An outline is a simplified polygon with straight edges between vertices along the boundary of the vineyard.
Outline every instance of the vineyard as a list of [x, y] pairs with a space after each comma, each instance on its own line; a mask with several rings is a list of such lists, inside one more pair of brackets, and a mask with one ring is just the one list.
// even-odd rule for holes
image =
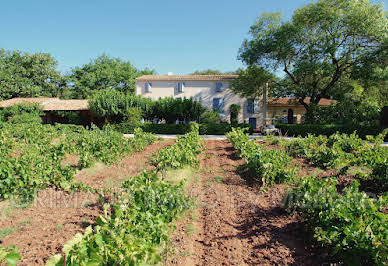
[[[313, 238], [323, 247], [329, 250], [332, 254], [337, 255], [348, 265], [364, 265], [373, 262], [377, 265], [384, 265], [388, 260], [388, 227], [387, 198], [386, 194], [388, 187], [388, 149], [381, 146], [387, 130], [375, 138], [369, 138], [373, 145], [357, 137], [356, 133], [349, 135], [336, 133], [328, 138], [322, 136], [316, 137], [310, 135], [306, 138], [289, 141], [282, 141], [271, 136], [267, 138], [268, 142], [279, 145], [280, 150], [265, 150], [264, 145], [248, 140], [248, 136], [240, 129], [235, 129], [227, 135], [231, 142], [241, 156], [246, 159], [246, 166], [252, 173], [252, 177], [261, 177], [259, 181], [261, 186], [266, 186], [287, 181], [294, 181], [294, 188], [284, 197], [284, 206], [288, 211], [299, 213], [307, 222], [308, 226], [313, 233]], [[324, 169], [335, 169], [336, 176], [321, 178], [310, 176], [295, 181], [296, 166], [291, 165], [292, 160], [291, 156], [304, 158], [314, 166]], [[338, 191], [338, 179], [347, 174], [351, 168], [356, 166], [363, 167], [362, 172], [359, 168], [355, 180], [347, 186]], [[360, 192], [360, 182], [371, 184]]]
[[[0, 203], [14, 202], [18, 207], [14, 215], [0, 216], [0, 265], [36, 264], [55, 265], [248, 265], [275, 264], [320, 265], [327, 263], [343, 263], [347, 265], [384, 265], [388, 259], [388, 216], [387, 199], [388, 177], [388, 149], [381, 146], [386, 132], [364, 141], [356, 135], [335, 134], [329, 137], [313, 136], [288, 141], [270, 136], [263, 140], [250, 140], [244, 129], [234, 128], [227, 136], [228, 140], [203, 140], [199, 135], [199, 126], [192, 123], [190, 132], [170, 142], [158, 140], [151, 134], [135, 128], [134, 138], [126, 138], [109, 127], [85, 129], [81, 127], [68, 125], [43, 125], [33, 122], [27, 123], [0, 123]], [[71, 211], [68, 205], [44, 209], [35, 203], [47, 200], [41, 194], [46, 191], [68, 195], [93, 195], [94, 200]], [[63, 234], [67, 235], [39, 259], [39, 247], [30, 248], [29, 235], [48, 227], [51, 212], [54, 217], [70, 216], [49, 229], [53, 234], [41, 233], [42, 250], [50, 248], [55, 238]], [[22, 243], [12, 239], [19, 234], [24, 236]], [[178, 178], [178, 171], [185, 169], [182, 177]], [[197, 175], [196, 181], [188, 180]], [[124, 172], [125, 178], [118, 177]]]

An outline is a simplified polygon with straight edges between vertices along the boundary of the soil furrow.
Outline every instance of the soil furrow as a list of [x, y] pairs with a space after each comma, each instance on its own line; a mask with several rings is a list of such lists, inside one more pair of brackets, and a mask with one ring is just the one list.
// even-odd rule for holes
[[[83, 232], [88, 225], [94, 224], [97, 217], [103, 213], [96, 194], [81, 192], [69, 194], [69, 193], [49, 188], [39, 192], [33, 204], [25, 208], [22, 208], [2, 202], [0, 217], [0, 245], [5, 246], [14, 245], [18, 246], [22, 258], [19, 265], [44, 265], [48, 258], [60, 252], [64, 244], [73, 237], [76, 233]], [[144, 152], [139, 152], [122, 159], [117, 165], [105, 166], [99, 166], [81, 171], [76, 176], [76, 180], [93, 186], [97, 188], [110, 187], [117, 187], [125, 178], [139, 174], [142, 170], [153, 168], [148, 162], [150, 155], [162, 148], [173, 143], [173, 139], [168, 141], [157, 142], [145, 148]]]
[[[260, 192], [257, 185], [248, 184], [241, 168], [244, 164], [243, 160], [238, 157], [228, 140], [217, 141], [209, 140], [206, 144], [206, 150], [200, 159], [201, 182], [194, 189], [199, 205], [195, 219], [187, 218], [178, 223], [177, 230], [172, 236], [174, 254], [167, 261], [167, 265], [322, 265], [322, 260], [310, 251], [311, 243], [306, 243], [303, 239], [307, 239], [302, 222], [298, 216], [287, 214], [281, 206], [281, 201], [285, 192], [284, 185], [277, 185], [265, 192]], [[193, 223], [196, 231], [192, 234], [188, 234], [187, 223]]]

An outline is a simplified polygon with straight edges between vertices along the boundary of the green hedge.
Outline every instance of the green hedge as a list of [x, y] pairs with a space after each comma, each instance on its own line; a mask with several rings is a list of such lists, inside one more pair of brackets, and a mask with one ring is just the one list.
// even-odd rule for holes
[[383, 128], [381, 127], [367, 126], [345, 125], [327, 124], [322, 125], [318, 124], [282, 124], [276, 126], [282, 131], [282, 135], [289, 136], [302, 136], [302, 137], [306, 136], [310, 133], [316, 135], [324, 135], [329, 136], [337, 132], [341, 133], [352, 134], [355, 130], [359, 137], [365, 139], [367, 135], [371, 135], [375, 136], [382, 132]]
[[[182, 135], [190, 132], [190, 124], [159, 124], [145, 123], [140, 125], [136, 124], [136, 125], [129, 123], [121, 123], [119, 124], [111, 124], [110, 126], [117, 131], [125, 134], [129, 134], [133, 133], [134, 129], [138, 127], [142, 128], [144, 132], [149, 132], [155, 134], [175, 134]], [[200, 124], [199, 131], [201, 135], [223, 135], [228, 132], [232, 129], [232, 124], [222, 123], [218, 124], [214, 123], [210, 123], [208, 124]], [[248, 124], [239, 124], [237, 125], [233, 125], [233, 127], [245, 128], [249, 128], [250, 132], [252, 132], [252, 127]]]

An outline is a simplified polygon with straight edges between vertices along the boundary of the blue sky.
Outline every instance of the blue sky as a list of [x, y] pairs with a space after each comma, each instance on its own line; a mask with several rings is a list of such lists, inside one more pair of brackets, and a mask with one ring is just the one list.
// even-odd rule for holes
[[[107, 0], [14, 0], [6, 0], [1, 3], [0, 28], [0, 48], [12, 50], [16, 49], [29, 52], [42, 52], [51, 53], [59, 63], [58, 69], [64, 73], [69, 72], [73, 66], [79, 66], [104, 53], [127, 60], [139, 68], [147, 67], [155, 70], [160, 74], [165, 74], [169, 71], [179, 74], [186, 74], [196, 70], [209, 68], [230, 71], [242, 66], [237, 59], [238, 50], [255, 19], [262, 12], [281, 11], [288, 18], [295, 9], [311, 1], [305, 0], [200, 0], [193, 1], [179, 0], [145, 0], [141, 1]], [[384, 1], [387, 8], [388, 0]]]

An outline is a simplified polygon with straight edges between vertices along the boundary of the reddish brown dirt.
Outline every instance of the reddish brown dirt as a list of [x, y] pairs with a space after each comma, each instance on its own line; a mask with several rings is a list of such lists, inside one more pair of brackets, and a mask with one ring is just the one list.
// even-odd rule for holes
[[[7, 235], [0, 239], [0, 246], [17, 245], [22, 258], [19, 265], [44, 265], [47, 260], [52, 256], [61, 252], [63, 245], [74, 236], [77, 232], [83, 232], [87, 226], [94, 224], [97, 217], [102, 214], [102, 207], [98, 204], [98, 200], [96, 194], [84, 193], [75, 193], [71, 194], [61, 191], [56, 191], [52, 189], [48, 189], [39, 192], [32, 206], [22, 209], [18, 208], [12, 209], [11, 213], [6, 218], [0, 219], [0, 234], [9, 229], [13, 230]], [[107, 181], [111, 180], [113, 184], [118, 183], [126, 177], [139, 174], [144, 169], [153, 167], [147, 161], [151, 154], [168, 145], [172, 144], [173, 140], [168, 141], [158, 142], [149, 146], [142, 152], [136, 153], [129, 157], [122, 159], [118, 165], [97, 167], [93, 169], [87, 169], [78, 173], [76, 177], [76, 180], [97, 188], [106, 187]], [[70, 164], [76, 163], [77, 158], [73, 156], [69, 156], [65, 163]]]
[[[267, 192], [259, 192], [257, 187], [247, 185], [237, 169], [244, 164], [244, 161], [237, 157], [233, 148], [227, 140], [221, 141], [206, 141], [207, 150], [200, 160], [201, 172], [201, 183], [192, 191], [193, 195], [198, 197], [199, 205], [195, 219], [186, 218], [178, 224], [178, 230], [173, 234], [172, 241], [174, 254], [167, 259], [166, 265], [321, 265], [323, 261], [310, 250], [310, 243], [306, 243], [304, 239], [308, 239], [303, 229], [303, 225], [298, 216], [286, 213], [281, 207], [281, 202], [286, 188], [282, 185], [276, 185]], [[194, 233], [190, 234], [188, 223], [195, 228]]]
[[0, 245], [5, 246], [14, 245], [18, 246], [22, 259], [19, 265], [44, 265], [45, 261], [52, 256], [60, 252], [64, 244], [73, 237], [76, 233], [84, 231], [85, 227], [93, 223], [98, 216], [102, 213], [100, 206], [96, 203], [97, 199], [96, 195], [85, 193], [77, 193], [69, 194], [65, 192], [47, 189], [38, 193], [37, 197], [32, 206], [22, 209], [14, 209], [8, 218], [0, 220], [0, 232], [12, 228], [14, 231], [0, 240]]
[[136, 153], [131, 156], [126, 157], [121, 160], [117, 165], [106, 166], [98, 167], [93, 171], [93, 169], [86, 169], [81, 171], [76, 174], [75, 179], [77, 181], [96, 188], [102, 188], [113, 187], [117, 186], [127, 177], [139, 174], [143, 170], [148, 170], [154, 167], [149, 163], [149, 159], [152, 154], [167, 146], [172, 144], [175, 140], [166, 140], [161, 142], [157, 142], [146, 147], [144, 151]]

